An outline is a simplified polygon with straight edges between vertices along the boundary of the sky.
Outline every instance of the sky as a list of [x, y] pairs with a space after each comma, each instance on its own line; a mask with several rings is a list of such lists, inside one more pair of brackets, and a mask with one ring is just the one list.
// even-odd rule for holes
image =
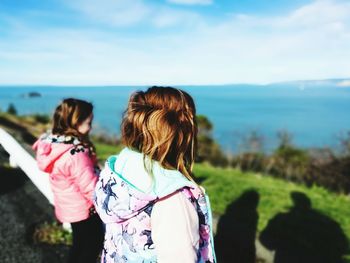
[[264, 84], [283, 81], [340, 78], [350, 78], [350, 0], [163, 0], [0, 0], [0, 85], [177, 85]]

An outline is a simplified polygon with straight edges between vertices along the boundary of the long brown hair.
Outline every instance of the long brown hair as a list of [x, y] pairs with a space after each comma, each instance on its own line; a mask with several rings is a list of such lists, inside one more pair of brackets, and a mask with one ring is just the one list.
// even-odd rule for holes
[[160, 87], [154, 86], [149, 88], [145, 92], [139, 91], [131, 95], [121, 126], [123, 143], [128, 147], [132, 148], [141, 152], [152, 160], [158, 161], [164, 168], [178, 170], [189, 179], [193, 180], [192, 175], [192, 171], [197, 140], [197, 136], [196, 111], [194, 102], [191, 96], [184, 91], [170, 87]]
[[53, 117], [53, 124], [52, 133], [56, 135], [60, 135], [71, 136], [78, 138], [83, 145], [88, 148], [94, 152], [95, 150], [93, 145], [89, 139], [88, 135], [81, 134], [78, 130], [79, 125], [91, 115], [93, 111], [93, 107], [92, 103], [83, 100], [71, 98], [67, 98], [60, 103], [55, 110]]

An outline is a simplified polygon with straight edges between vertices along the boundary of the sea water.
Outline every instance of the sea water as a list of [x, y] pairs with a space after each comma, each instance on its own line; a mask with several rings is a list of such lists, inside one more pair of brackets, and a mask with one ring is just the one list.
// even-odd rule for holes
[[[301, 87], [277, 85], [265, 86], [243, 85], [228, 85], [224, 86], [178, 86], [193, 95], [197, 108], [197, 113], [207, 116], [213, 124], [213, 136], [225, 151], [234, 152], [240, 151], [248, 137], [254, 132], [262, 139], [263, 149], [269, 151], [278, 145], [277, 132], [286, 131], [292, 136], [292, 141], [296, 146], [305, 148], [326, 147], [336, 148], [339, 144], [339, 138], [350, 131], [350, 88], [320, 87], [309, 87], [305, 89]], [[125, 87], [121, 86], [107, 87], [83, 87], [27, 86], [1, 86], [0, 91], [0, 110], [6, 111], [10, 103], [14, 104], [19, 114], [27, 114], [38, 113], [51, 115], [57, 105], [63, 98], [74, 97], [88, 100], [94, 104], [94, 131], [108, 133], [114, 136], [119, 136], [120, 124], [123, 112], [127, 105], [128, 99], [131, 93], [137, 90], [144, 90], [148, 87]], [[41, 97], [29, 97], [28, 92], [39, 92]]]

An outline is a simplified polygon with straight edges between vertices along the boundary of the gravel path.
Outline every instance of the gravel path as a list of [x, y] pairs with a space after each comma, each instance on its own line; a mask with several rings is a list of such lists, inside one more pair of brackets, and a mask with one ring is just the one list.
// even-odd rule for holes
[[56, 246], [42, 245], [33, 243], [32, 236], [33, 230], [35, 226], [44, 222], [54, 222], [54, 217], [53, 208], [46, 199], [31, 182], [21, 170], [0, 167], [0, 263], [15, 263], [19, 262], [24, 263], [52, 263], [65, 262], [68, 251], [68, 246]]

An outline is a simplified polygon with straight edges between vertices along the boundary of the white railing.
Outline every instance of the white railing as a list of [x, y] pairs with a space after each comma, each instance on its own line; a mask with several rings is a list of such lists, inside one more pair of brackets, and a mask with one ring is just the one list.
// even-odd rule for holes
[[[0, 143], [9, 155], [9, 162], [11, 167], [17, 167], [21, 168], [39, 190], [48, 200], [54, 206], [54, 200], [52, 191], [50, 185], [49, 178], [49, 174], [46, 173], [40, 170], [37, 165], [36, 160], [18, 143], [11, 135], [1, 128], [0, 129]], [[63, 228], [71, 232], [71, 225], [68, 223], [63, 223]]]
[[49, 179], [49, 175], [39, 169], [35, 160], [11, 135], [4, 130], [0, 128], [0, 143], [5, 150], [6, 150], [10, 157], [9, 163], [13, 167], [18, 167], [22, 169], [26, 175], [30, 178], [33, 183], [41, 192], [53, 206], [53, 195], [52, 191], [50, 187]]

